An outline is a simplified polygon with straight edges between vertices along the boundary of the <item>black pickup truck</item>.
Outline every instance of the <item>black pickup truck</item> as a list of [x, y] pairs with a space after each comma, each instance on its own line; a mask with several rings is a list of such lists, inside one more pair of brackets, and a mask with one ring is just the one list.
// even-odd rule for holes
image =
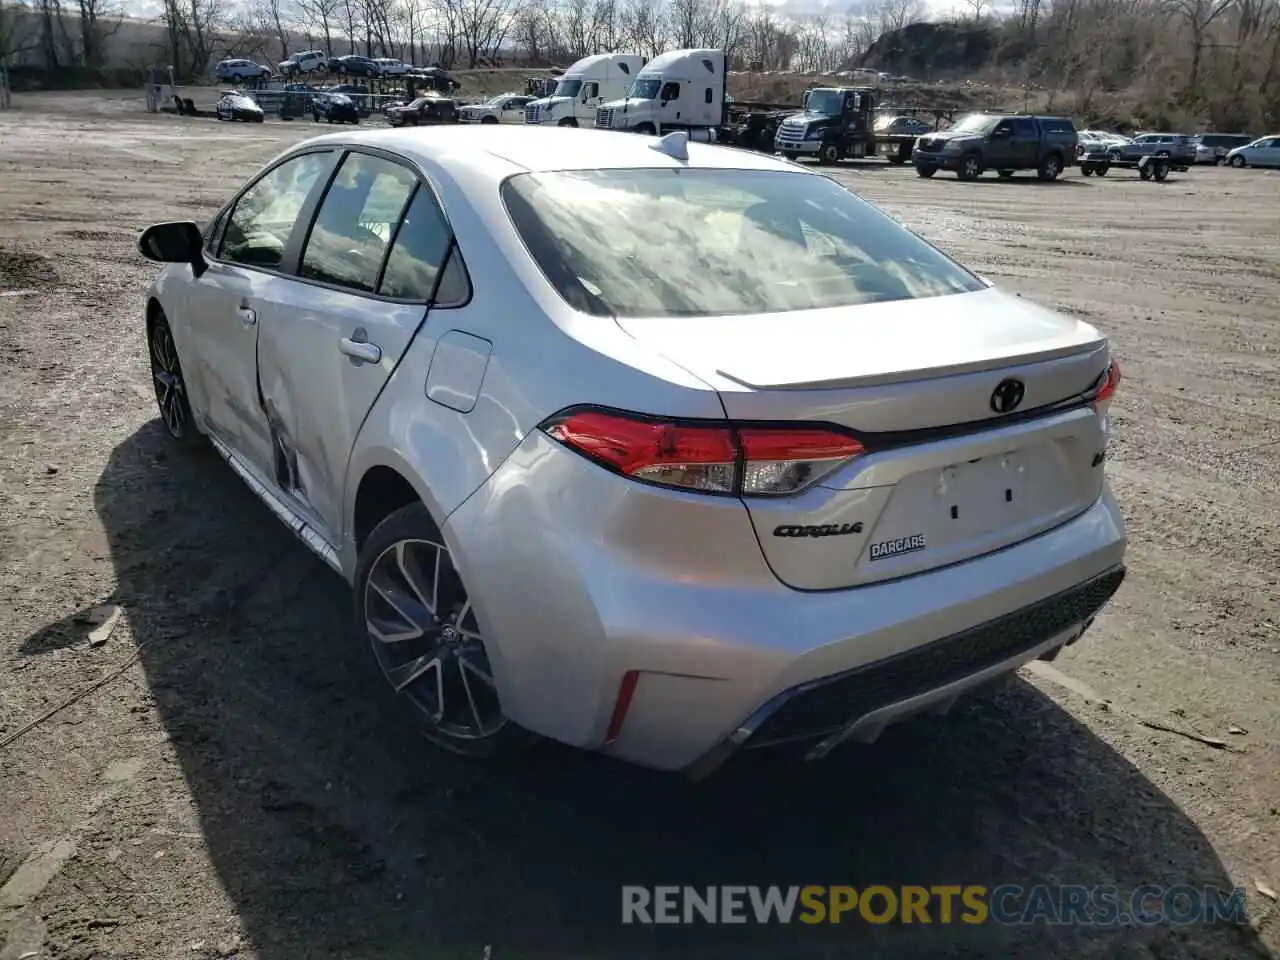
[[986, 170], [995, 169], [1001, 177], [1008, 177], [1018, 170], [1035, 170], [1042, 181], [1055, 180], [1075, 157], [1078, 134], [1071, 119], [1062, 117], [989, 114], [972, 114], [964, 117], [947, 130], [920, 137], [911, 156], [919, 177], [932, 177], [939, 169], [953, 171], [960, 179], [975, 180]]

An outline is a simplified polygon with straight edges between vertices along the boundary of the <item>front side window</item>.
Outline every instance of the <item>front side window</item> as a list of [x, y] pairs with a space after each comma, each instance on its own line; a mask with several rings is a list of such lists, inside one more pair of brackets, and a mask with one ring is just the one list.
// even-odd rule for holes
[[1010, 121], [1014, 137], [1035, 137], [1037, 132], [1034, 122], [1029, 119], [1017, 119]]
[[513, 222], [543, 274], [573, 308], [598, 316], [723, 316], [816, 309], [936, 296], [985, 289], [979, 279], [881, 212], [825, 177], [797, 172], [638, 169], [514, 175], [503, 184], [502, 195]]
[[584, 98], [591, 99], [599, 96], [599, 86], [598, 82], [593, 81], [585, 84], [583, 91]]
[[345, 157], [321, 203], [303, 253], [300, 274], [304, 278], [370, 293], [376, 289], [383, 260], [393, 232], [417, 183], [415, 175], [404, 167], [381, 158], [352, 152]]
[[330, 152], [314, 152], [290, 159], [272, 169], [241, 195], [228, 218], [219, 252], [219, 258], [234, 263], [271, 269], [280, 267], [286, 245], [305, 202], [320, 175], [329, 168], [332, 157]]
[[666, 101], [674, 100], [679, 98], [680, 88], [679, 83], [675, 82], [667, 82], [662, 89], [660, 99]]

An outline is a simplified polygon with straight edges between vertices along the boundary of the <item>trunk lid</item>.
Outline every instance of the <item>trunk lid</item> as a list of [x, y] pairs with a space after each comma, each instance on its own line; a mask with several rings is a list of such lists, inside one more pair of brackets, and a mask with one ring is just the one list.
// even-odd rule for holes
[[1107, 423], [1086, 404], [1072, 402], [1098, 382], [1109, 362], [1109, 345], [1094, 328], [992, 289], [972, 293], [794, 314], [719, 318], [623, 319], [623, 328], [716, 388], [730, 420], [835, 424], [855, 432], [868, 451], [795, 496], [744, 500], [767, 560], [782, 582], [802, 589], [831, 589], [890, 579], [965, 560], [1032, 537], [1081, 513], [1101, 495]]

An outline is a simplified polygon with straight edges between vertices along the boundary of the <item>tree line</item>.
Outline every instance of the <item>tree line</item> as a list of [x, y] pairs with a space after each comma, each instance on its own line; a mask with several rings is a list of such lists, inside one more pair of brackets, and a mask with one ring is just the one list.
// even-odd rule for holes
[[[186, 80], [206, 73], [220, 56], [247, 56], [273, 63], [303, 49], [320, 49], [331, 55], [354, 53], [457, 68], [505, 65], [562, 66], [592, 52], [625, 51], [650, 56], [679, 47], [723, 47], [737, 69], [827, 74], [863, 65], [904, 72], [878, 40], [925, 20], [924, 0], [853, 0], [839, 11], [790, 17], [757, 0], [250, 0], [247, 5], [223, 0], [162, 0], [163, 55]], [[1014, 0], [1014, 8], [995, 14], [988, 0], [965, 0], [967, 6], [939, 27], [964, 38], [964, 50], [983, 50], [979, 58], [941, 60], [924, 47], [913, 50], [911, 73], [919, 79], [988, 79], [991, 83], [1062, 91], [1054, 105], [1085, 117], [1130, 113], [1155, 126], [1207, 121], [1219, 128], [1265, 130], [1280, 125], [1280, 0]], [[121, 22], [112, 0], [0, 0], [0, 57], [20, 46], [38, 53], [45, 66], [102, 66], [106, 40]], [[19, 13], [36, 26], [15, 39], [14, 16]]]

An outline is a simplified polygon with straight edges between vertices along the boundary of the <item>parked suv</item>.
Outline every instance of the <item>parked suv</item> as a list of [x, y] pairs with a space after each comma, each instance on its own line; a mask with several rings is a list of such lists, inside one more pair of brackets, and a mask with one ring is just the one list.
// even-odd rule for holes
[[920, 177], [931, 177], [940, 169], [954, 171], [959, 179], [976, 180], [985, 170], [996, 169], [1001, 177], [1008, 177], [1018, 170], [1035, 170], [1041, 180], [1055, 180], [1075, 157], [1078, 135], [1070, 118], [1043, 116], [1011, 116], [995, 114], [972, 114], [962, 118], [948, 130], [920, 137], [911, 156]]
[[1171, 169], [1184, 171], [1196, 162], [1196, 145], [1193, 138], [1183, 134], [1169, 133], [1147, 133], [1134, 137], [1129, 143], [1111, 145], [1108, 150], [1111, 166], [1132, 167], [1145, 157], [1163, 157], [1169, 159]]
[[336, 58], [331, 63], [331, 71], [336, 64], [336, 72], [343, 74], [363, 76], [373, 78], [381, 76], [382, 72], [380, 65], [376, 60], [367, 57], [356, 55], [349, 55]]
[[1248, 134], [1235, 134], [1206, 133], [1195, 136], [1194, 141], [1197, 146], [1196, 163], [1211, 163], [1220, 164], [1224, 162], [1229, 152], [1233, 149], [1251, 144], [1255, 138]]
[[270, 68], [246, 59], [224, 59], [215, 66], [215, 77], [221, 81], [233, 81], [256, 80], [269, 78], [271, 74]]
[[327, 56], [322, 51], [305, 51], [294, 55], [279, 63], [278, 67], [280, 74], [287, 77], [311, 73], [325, 69], [327, 62]]

